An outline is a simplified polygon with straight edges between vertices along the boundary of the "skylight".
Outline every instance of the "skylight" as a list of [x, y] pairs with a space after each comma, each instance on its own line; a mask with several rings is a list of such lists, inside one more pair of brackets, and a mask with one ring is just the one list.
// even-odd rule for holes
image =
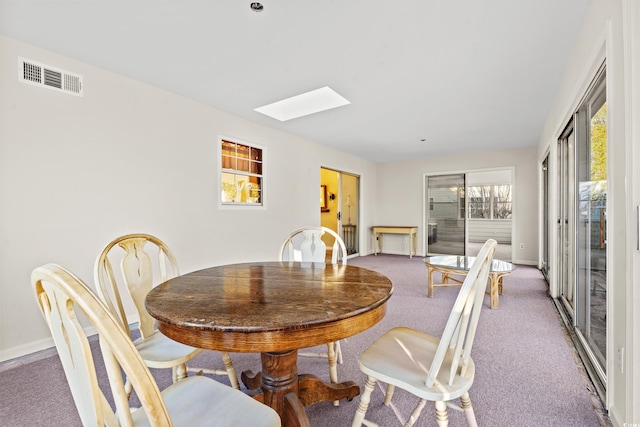
[[325, 87], [301, 94], [254, 109], [256, 111], [281, 121], [285, 121], [350, 104], [350, 102], [327, 86]]

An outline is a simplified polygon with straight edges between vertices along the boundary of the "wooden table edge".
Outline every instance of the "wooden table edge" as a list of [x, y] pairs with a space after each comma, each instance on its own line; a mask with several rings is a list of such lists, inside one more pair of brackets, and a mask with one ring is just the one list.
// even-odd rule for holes
[[378, 323], [384, 316], [386, 312], [386, 304], [391, 293], [375, 307], [351, 317], [329, 322], [321, 326], [316, 325], [312, 328], [266, 330], [257, 330], [253, 332], [242, 331], [218, 330], [214, 328], [203, 328], [199, 330], [175, 324], [157, 319], [158, 329], [165, 335], [174, 340], [190, 346], [220, 351], [256, 353], [256, 348], [260, 348], [262, 352], [278, 352], [311, 347], [350, 337], [368, 329]]

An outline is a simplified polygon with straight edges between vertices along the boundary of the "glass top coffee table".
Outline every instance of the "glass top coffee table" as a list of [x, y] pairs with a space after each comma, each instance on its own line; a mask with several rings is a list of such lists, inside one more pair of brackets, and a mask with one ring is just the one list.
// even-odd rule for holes
[[[464, 280], [450, 276], [466, 276], [476, 258], [474, 257], [460, 256], [453, 255], [446, 255], [442, 256], [434, 256], [423, 258], [428, 271], [428, 297], [433, 298], [433, 288], [440, 286], [460, 286]], [[490, 305], [491, 309], [497, 309], [499, 306], [499, 294], [502, 294], [503, 277], [509, 274], [513, 271], [514, 267], [513, 263], [494, 259], [492, 263], [489, 275], [490, 294]], [[442, 274], [442, 283], [433, 283], [433, 275], [434, 270]]]

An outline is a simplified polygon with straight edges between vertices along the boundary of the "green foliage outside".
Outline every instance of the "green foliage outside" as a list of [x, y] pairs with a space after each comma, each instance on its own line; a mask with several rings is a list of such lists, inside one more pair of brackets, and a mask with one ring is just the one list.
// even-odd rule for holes
[[607, 120], [607, 104], [605, 103], [595, 115], [591, 118], [591, 174], [590, 181], [606, 181], [607, 175]]

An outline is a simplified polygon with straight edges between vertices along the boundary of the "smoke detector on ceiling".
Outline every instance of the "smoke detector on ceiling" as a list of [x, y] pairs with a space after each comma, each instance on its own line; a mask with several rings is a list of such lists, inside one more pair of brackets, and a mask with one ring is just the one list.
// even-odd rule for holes
[[75, 74], [33, 61], [19, 56], [18, 60], [19, 64], [18, 74], [18, 78], [20, 82], [26, 83], [50, 89], [80, 97], [83, 97], [83, 79], [81, 75]]

